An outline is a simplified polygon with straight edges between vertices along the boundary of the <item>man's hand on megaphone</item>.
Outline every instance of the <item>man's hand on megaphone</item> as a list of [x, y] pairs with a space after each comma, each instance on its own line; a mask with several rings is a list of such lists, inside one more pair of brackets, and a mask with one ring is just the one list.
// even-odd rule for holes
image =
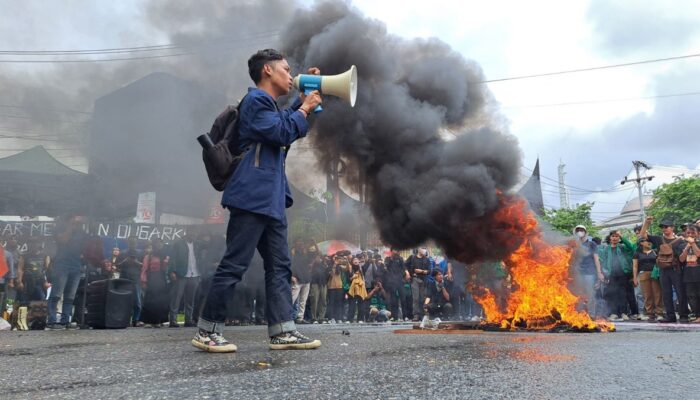
[[299, 108], [306, 113], [307, 117], [318, 105], [322, 104], [322, 99], [319, 91], [315, 90], [306, 95], [303, 93], [301, 94], [302, 104]]
[[312, 67], [307, 70], [307, 72], [308, 74], [313, 75], [320, 75], [320, 69], [316, 67]]

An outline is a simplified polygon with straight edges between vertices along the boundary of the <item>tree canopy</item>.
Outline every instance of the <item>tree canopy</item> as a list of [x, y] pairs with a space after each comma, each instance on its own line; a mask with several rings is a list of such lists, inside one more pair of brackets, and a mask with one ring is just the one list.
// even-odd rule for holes
[[587, 229], [589, 236], [595, 236], [599, 235], [599, 231], [594, 226], [591, 216], [591, 210], [594, 203], [587, 202], [579, 204], [572, 208], [549, 209], [545, 209], [545, 213], [543, 219], [551, 225], [553, 229], [565, 235], [571, 235], [575, 226], [580, 225], [584, 225]]
[[700, 218], [700, 176], [695, 175], [689, 178], [680, 179], [670, 183], [662, 185], [653, 192], [653, 200], [648, 210], [648, 214], [654, 217], [655, 221], [659, 222], [664, 219], [671, 219], [677, 226], [687, 222], [693, 222]]

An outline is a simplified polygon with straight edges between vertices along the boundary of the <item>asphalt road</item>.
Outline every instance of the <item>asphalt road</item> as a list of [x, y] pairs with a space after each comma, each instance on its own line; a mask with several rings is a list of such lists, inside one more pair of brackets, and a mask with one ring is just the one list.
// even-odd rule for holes
[[239, 352], [232, 354], [206, 354], [190, 346], [189, 341], [194, 332], [193, 328], [62, 331], [0, 332], [0, 399], [179, 399], [184, 398], [213, 399], [226, 398], [313, 399], [318, 398], [395, 399], [451, 398], [470, 399], [700, 399], [700, 390], [697, 385], [700, 371], [700, 327], [677, 326], [660, 328], [657, 324], [621, 324], [616, 333], [574, 334], [476, 332], [461, 334], [397, 334], [392, 326], [307, 326], [302, 331], [323, 341], [319, 350], [269, 352], [264, 327], [230, 327], [225, 335], [239, 346]]

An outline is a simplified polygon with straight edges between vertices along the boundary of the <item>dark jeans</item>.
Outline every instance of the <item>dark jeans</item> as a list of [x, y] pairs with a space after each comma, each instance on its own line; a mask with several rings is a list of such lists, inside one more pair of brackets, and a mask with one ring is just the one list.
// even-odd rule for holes
[[402, 316], [405, 320], [405, 318], [411, 319], [413, 315], [412, 296], [412, 290], [409, 284], [407, 288], [405, 283], [403, 286], [399, 288], [399, 294], [402, 312]]
[[365, 317], [364, 314], [363, 299], [359, 296], [354, 296], [349, 298], [349, 309], [348, 313], [347, 320], [352, 321], [364, 321]]
[[686, 282], [686, 291], [690, 307], [696, 318], [700, 318], [700, 282]]
[[266, 308], [265, 313], [268, 323], [268, 335], [272, 336], [296, 330], [295, 322], [289, 318], [292, 312], [291, 277], [291, 264], [287, 240], [287, 226], [286, 221], [277, 220], [267, 216], [236, 209], [231, 209], [226, 238], [227, 248], [224, 256], [215, 273], [198, 327], [208, 331], [221, 332], [226, 318], [226, 301], [233, 296], [236, 287], [251, 263], [256, 247], [264, 260], [266, 296]]
[[327, 289], [328, 303], [328, 315], [329, 319], [333, 319], [339, 322], [343, 320], [344, 296], [345, 295], [344, 291], [341, 287], [340, 289]]
[[606, 288], [605, 299], [609, 308], [609, 314], [615, 314], [619, 316], [624, 313], [626, 314], [628, 311], [627, 293], [629, 281], [626, 275], [614, 275], [609, 277], [609, 282]]
[[23, 290], [17, 290], [17, 301], [22, 305], [27, 305], [33, 301], [42, 301], [46, 299], [46, 293], [44, 288], [43, 283], [32, 283], [28, 286], [25, 282], [25, 286]]
[[666, 318], [672, 320], [676, 319], [673, 297], [673, 290], [675, 290], [678, 298], [679, 308], [678, 313], [681, 318], [687, 318], [689, 313], [688, 308], [688, 303], [684, 285], [682, 283], [682, 273], [674, 268], [662, 268], [660, 271], [660, 281], [662, 289], [662, 294], [665, 310]]
[[57, 265], [53, 267], [51, 276], [52, 281], [51, 292], [48, 302], [48, 323], [59, 323], [57, 315], [57, 308], [59, 300], [63, 298], [60, 322], [62, 324], [68, 324], [71, 318], [76, 293], [81, 277], [81, 271], [80, 266], [71, 266]]
[[202, 277], [195, 296], [194, 309], [192, 318], [195, 323], [199, 321], [206, 299], [213, 277], [213, 275], [207, 275]]
[[397, 283], [387, 282], [386, 286], [386, 290], [388, 297], [387, 302], [388, 308], [391, 313], [391, 317], [398, 318], [399, 316], [399, 310], [400, 298], [399, 291], [402, 289], [403, 283]]
[[633, 282], [631, 277], [627, 277], [626, 292], [626, 300], [629, 306], [630, 315], [639, 315], [639, 305], [637, 299]]

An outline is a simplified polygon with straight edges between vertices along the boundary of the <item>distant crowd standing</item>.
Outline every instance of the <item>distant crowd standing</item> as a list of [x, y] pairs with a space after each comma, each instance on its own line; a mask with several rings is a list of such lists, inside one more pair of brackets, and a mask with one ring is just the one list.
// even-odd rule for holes
[[[90, 283], [107, 279], [121, 279], [133, 282], [131, 327], [196, 327], [211, 280], [225, 250], [225, 238], [221, 235], [204, 232], [186, 234], [182, 239], [166, 244], [162, 240], [140, 241], [130, 237], [120, 246], [105, 246], [105, 242], [113, 239], [90, 236], [83, 231], [81, 218], [74, 217], [58, 222], [55, 254], [50, 258], [37, 240], [30, 240], [26, 251], [20, 255], [14, 239], [8, 240], [3, 252], [3, 258], [8, 266], [2, 285], [2, 303], [10, 313], [24, 307], [43, 307], [46, 317], [42, 324], [47, 330], [76, 329], [83, 324], [83, 316], [90, 300], [84, 295], [85, 279]], [[462, 264], [430, 256], [426, 247], [415, 249], [404, 258], [396, 248], [384, 255], [375, 249], [353, 254], [349, 251], [339, 251], [334, 254], [322, 254], [314, 240], [298, 239], [291, 248], [293, 320], [298, 323], [352, 323], [403, 321], [419, 321], [425, 318], [482, 318], [484, 313], [464, 289], [467, 282], [505, 287], [506, 274], [501, 263], [484, 264], [482, 268], [468, 268]], [[266, 324], [265, 307], [265, 281], [262, 260], [256, 253], [251, 266], [226, 306], [227, 325]], [[15, 315], [16, 322], [32, 315]], [[178, 316], [184, 313], [184, 321], [178, 321]]]
[[[677, 235], [673, 221], [664, 218], [658, 225], [661, 235], [653, 235], [648, 232], [654, 219], [648, 216], [643, 225], [635, 227], [636, 240], [629, 240], [622, 236], [620, 231], [613, 231], [602, 241], [589, 237], [585, 226], [579, 225], [574, 228], [575, 242], [573, 266], [578, 275], [578, 281], [590, 315], [616, 321], [635, 319], [664, 323], [700, 323], [700, 270], [698, 262], [700, 251], [697, 240], [700, 220], [682, 224]], [[637, 290], [643, 300], [638, 302]]]
[[[73, 217], [57, 224], [55, 254], [49, 258], [37, 239], [30, 239], [23, 253], [14, 238], [9, 238], [0, 250], [0, 304], [6, 318], [15, 311], [14, 321], [18, 329], [75, 329], [83, 323], [85, 277], [89, 283], [105, 279], [125, 279], [133, 282], [131, 327], [196, 327], [210, 283], [226, 247], [224, 235], [203, 231], [188, 234], [170, 244], [158, 239], [143, 242], [130, 237], [121, 247], [114, 246], [105, 254], [104, 239], [83, 232], [81, 218]], [[293, 320], [299, 324], [325, 324], [409, 321], [421, 321], [425, 319], [480, 320], [486, 316], [470, 294], [472, 288], [488, 287], [495, 295], [500, 307], [505, 308], [511, 282], [507, 266], [498, 261], [467, 265], [430, 254], [425, 246], [406, 253], [393, 248], [384, 255], [378, 250], [362, 251], [354, 254], [347, 250], [323, 255], [314, 239], [297, 239], [291, 247]], [[635, 228], [636, 239], [629, 240], [614, 230], [603, 240], [590, 237], [584, 225], [574, 227], [572, 267], [576, 277], [575, 291], [590, 315], [615, 321], [635, 319], [662, 322], [700, 322], [700, 269], [698, 265], [698, 221], [682, 225], [678, 235], [672, 221], [664, 220], [658, 225], [661, 235], [648, 234], [653, 219], [648, 218], [644, 224]], [[265, 313], [265, 277], [261, 258], [256, 254], [249, 270], [226, 305], [226, 325], [267, 324]], [[38, 312], [17, 313], [22, 306], [39, 308]], [[17, 323], [33, 317], [31, 327]], [[178, 316], [184, 313], [184, 320], [178, 321]]]

